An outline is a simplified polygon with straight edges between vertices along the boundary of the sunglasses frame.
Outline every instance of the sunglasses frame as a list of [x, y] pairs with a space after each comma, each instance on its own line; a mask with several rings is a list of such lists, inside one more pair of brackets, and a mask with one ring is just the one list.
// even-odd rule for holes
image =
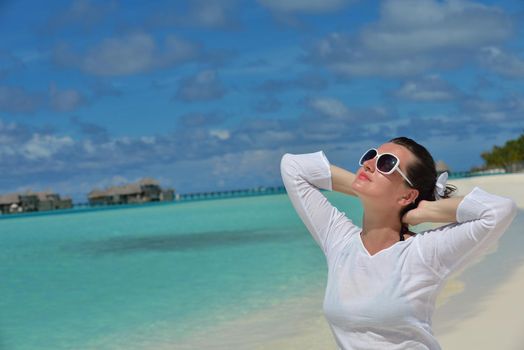
[[[387, 153], [389, 152], [379, 154], [377, 149], [373, 148], [371, 148], [364, 152], [359, 161], [359, 165], [363, 167], [365, 160], [364, 162], [362, 161], [365, 155], [367, 155], [370, 151], [374, 151], [375, 152], [375, 156], [366, 160], [370, 160], [375, 159], [375, 166], [376, 170], [383, 174], [387, 175], [391, 174], [395, 171], [398, 171], [400, 174], [408, 183], [412, 188], [414, 187], [412, 183], [407, 177], [400, 169], [399, 167], [400, 163], [400, 159], [395, 155], [391, 153]], [[396, 159], [396, 163], [390, 171], [386, 172], [383, 171], [378, 168], [378, 162], [379, 158], [384, 155], [389, 155], [395, 158]]]

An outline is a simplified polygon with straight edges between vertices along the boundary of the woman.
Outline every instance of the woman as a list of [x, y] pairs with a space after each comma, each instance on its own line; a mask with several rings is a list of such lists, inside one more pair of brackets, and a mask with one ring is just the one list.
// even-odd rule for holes
[[[488, 193], [477, 187], [464, 197], [448, 197], [454, 188], [445, 184], [444, 174], [438, 181], [433, 158], [425, 148], [409, 138], [399, 137], [363, 154], [356, 174], [330, 164], [322, 151], [304, 154], [285, 154], [281, 161], [281, 173], [289, 197], [296, 211], [326, 256], [328, 267], [328, 278], [323, 307], [325, 315], [340, 349], [441, 349], [431, 330], [435, 300], [447, 277], [483, 251], [502, 235], [516, 215], [516, 204], [511, 200]], [[333, 190], [356, 196], [361, 200], [364, 210], [361, 229], [329, 202], [319, 189]], [[408, 230], [408, 226], [423, 222], [443, 222], [451, 224], [417, 234]]]

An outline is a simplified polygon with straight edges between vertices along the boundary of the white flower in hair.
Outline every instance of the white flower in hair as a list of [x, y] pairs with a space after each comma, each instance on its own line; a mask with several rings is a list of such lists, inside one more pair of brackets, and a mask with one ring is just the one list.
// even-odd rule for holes
[[443, 171], [437, 179], [435, 187], [434, 196], [435, 194], [435, 199], [438, 200], [444, 197], [445, 193], [446, 185], [448, 177], [448, 173]]

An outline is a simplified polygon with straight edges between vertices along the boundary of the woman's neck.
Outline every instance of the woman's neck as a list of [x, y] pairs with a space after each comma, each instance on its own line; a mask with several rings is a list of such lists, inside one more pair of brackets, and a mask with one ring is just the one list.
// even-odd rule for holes
[[390, 212], [383, 212], [379, 214], [375, 211], [372, 215], [365, 213], [363, 218], [362, 233], [361, 232], [362, 239], [365, 244], [368, 251], [378, 251], [386, 248], [394, 244], [399, 241], [402, 229], [402, 225], [397, 215], [398, 214], [390, 214]]

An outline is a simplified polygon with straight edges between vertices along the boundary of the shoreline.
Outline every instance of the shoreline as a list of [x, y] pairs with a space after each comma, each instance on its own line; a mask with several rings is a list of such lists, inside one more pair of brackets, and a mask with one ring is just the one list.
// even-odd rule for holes
[[[482, 259], [449, 279], [438, 297], [436, 310], [433, 319], [433, 329], [436, 337], [443, 349], [455, 349], [472, 348], [481, 350], [496, 348], [503, 350], [514, 350], [521, 349], [524, 342], [524, 304], [521, 297], [524, 293], [524, 252], [519, 251], [524, 244], [524, 235], [519, 234], [516, 223], [524, 222], [524, 173], [486, 176], [451, 180], [447, 182], [458, 186], [458, 195], [465, 195], [477, 185], [491, 193], [513, 198], [520, 209], [517, 217], [507, 233], [503, 235], [497, 247], [497, 253], [485, 255]], [[298, 349], [309, 350], [337, 348], [331, 332], [322, 312], [322, 305], [325, 286], [304, 292], [303, 296], [285, 300], [270, 308], [248, 314], [238, 319], [218, 325], [195, 336], [183, 343], [172, 344], [178, 349], [211, 348], [219, 350], [232, 349], [248, 349], [257, 350], [280, 349], [284, 350]], [[167, 346], [159, 349], [172, 349]]]

